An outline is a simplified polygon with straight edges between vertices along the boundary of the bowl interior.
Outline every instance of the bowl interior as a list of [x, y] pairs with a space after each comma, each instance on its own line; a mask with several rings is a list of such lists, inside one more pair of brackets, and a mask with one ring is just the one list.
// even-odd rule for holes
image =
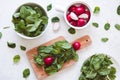
[[[19, 12], [21, 7], [24, 6], [29, 6], [33, 8], [33, 7], [37, 7], [40, 8], [41, 12], [42, 11], [43, 16], [47, 16], [48, 17], [46, 12], [43, 7], [35, 3], [26, 3], [22, 5], [16, 9], [15, 13]], [[30, 37], [20, 33], [16, 31], [15, 32], [21, 37], [27, 39], [34, 39], [39, 37], [43, 35], [47, 27], [47, 23], [44, 27], [45, 27], [43, 31], [38, 35], [34, 37]]]
[[[71, 27], [75, 29], [82, 29], [86, 27], [87, 27], [91, 20], [92, 14], [92, 12], [90, 6], [86, 3], [82, 1], [74, 1], [76, 2], [72, 2], [71, 5], [70, 3], [66, 9], [65, 14], [64, 12], [64, 17], [67, 24]], [[90, 19], [89, 20], [84, 26], [80, 27], [75, 26], [71, 25], [69, 21], [67, 20], [66, 16], [68, 12], [68, 9], [73, 5], [79, 5], [77, 4], [82, 4], [86, 6], [90, 12]]]

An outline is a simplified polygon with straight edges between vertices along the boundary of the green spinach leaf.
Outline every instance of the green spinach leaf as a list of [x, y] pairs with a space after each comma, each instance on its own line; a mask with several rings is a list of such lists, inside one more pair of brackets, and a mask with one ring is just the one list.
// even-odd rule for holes
[[100, 40], [103, 42], [107, 42], [109, 39], [105, 37]]
[[119, 31], [120, 31], [120, 24], [115, 24], [115, 28]]
[[47, 11], [50, 11], [52, 8], [52, 4], [49, 4], [47, 7]]
[[0, 40], [2, 37], [2, 32], [0, 32]]
[[98, 14], [100, 11], [100, 7], [98, 6], [97, 5], [94, 9], [93, 13], [96, 14]]
[[73, 28], [69, 28], [68, 31], [70, 34], [75, 34], [76, 32], [77, 31]]
[[3, 29], [7, 29], [11, 27], [7, 26], [5, 27], [3, 27]]
[[104, 26], [104, 28], [106, 31], [110, 29], [110, 23], [106, 23]]
[[93, 22], [92, 25], [97, 28], [99, 27], [99, 24], [95, 22]]
[[[29, 15], [30, 15], [30, 13], [27, 8], [29, 7], [23, 6], [20, 8], [20, 17], [24, 19], [25, 18]], [[14, 17], [15, 17], [15, 16], [14, 15]]]
[[20, 48], [21, 50], [25, 51], [26, 49], [26, 47], [21, 45]]
[[30, 75], [30, 71], [29, 68], [25, 68], [27, 69], [24, 69], [23, 73], [23, 77], [26, 78]]
[[120, 4], [117, 8], [117, 14], [120, 15]]
[[59, 17], [56, 16], [51, 19], [51, 20], [53, 23], [58, 22], [60, 21]]
[[17, 47], [16, 46], [16, 44], [11, 42], [7, 42], [8, 47], [13, 48]]
[[20, 55], [15, 55], [13, 58], [13, 62], [16, 63], [18, 63], [20, 60]]

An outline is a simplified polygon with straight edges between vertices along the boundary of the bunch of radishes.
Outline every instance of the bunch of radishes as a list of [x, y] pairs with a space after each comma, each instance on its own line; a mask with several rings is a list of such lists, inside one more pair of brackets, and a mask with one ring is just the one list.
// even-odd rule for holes
[[83, 27], [86, 23], [87, 25], [87, 23], [89, 20], [91, 15], [90, 11], [87, 6], [84, 5], [84, 4], [78, 3], [80, 4], [76, 4], [69, 7], [67, 12], [66, 17], [69, 23], [73, 26], [78, 27]]

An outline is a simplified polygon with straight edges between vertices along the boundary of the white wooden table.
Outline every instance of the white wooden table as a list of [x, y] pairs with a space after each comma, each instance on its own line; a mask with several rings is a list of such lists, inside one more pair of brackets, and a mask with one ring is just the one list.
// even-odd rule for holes
[[[41, 44], [48, 41], [61, 35], [65, 37], [70, 42], [84, 35], [88, 35], [92, 38], [92, 42], [91, 46], [90, 46], [79, 51], [78, 50], [79, 56], [79, 61], [74, 65], [50, 77], [44, 80], [78, 80], [78, 78], [80, 74], [80, 69], [84, 60], [88, 58], [90, 56], [96, 53], [104, 53], [109, 55], [116, 59], [116, 60], [120, 65], [120, 31], [117, 31], [114, 27], [115, 24], [118, 23], [120, 24], [120, 15], [119, 17], [116, 13], [116, 9], [119, 4], [120, 6], [120, 0], [108, 0], [110, 1], [104, 0], [83, 0], [91, 6], [92, 10], [93, 10], [95, 6], [100, 6], [101, 10], [99, 15], [93, 15], [92, 22], [96, 22], [99, 23], [99, 28], [97, 28], [93, 27], [90, 23], [89, 27], [86, 28], [81, 30], [77, 30], [76, 34], [74, 35], [69, 34], [67, 30], [68, 30], [69, 26], [65, 23], [63, 16], [63, 14], [56, 11], [55, 9], [55, 5], [65, 6], [72, 1], [75, 1], [73, 0], [2, 0], [0, 4], [0, 32], [4, 33], [3, 34], [3, 36], [0, 40], [0, 80], [25, 80], [22, 75], [22, 73], [25, 68], [29, 68], [30, 70], [30, 75], [27, 80], [37, 80], [37, 79], [29, 62], [26, 55], [26, 52], [20, 50], [19, 46], [22, 45], [26, 46], [27, 50], [28, 50]], [[12, 27], [14, 26], [13, 25], [11, 21], [12, 17], [12, 15], [19, 6], [28, 2], [33, 2], [37, 3], [41, 5], [46, 9], [46, 6], [51, 3], [52, 3], [53, 7], [51, 11], [48, 12], [49, 20], [48, 28], [47, 29], [44, 35], [39, 38], [32, 40], [27, 40], [22, 38], [17, 35], [16, 34]], [[51, 22], [51, 18], [54, 16], [58, 16], [60, 19], [61, 27], [59, 31], [58, 32], [54, 32], [52, 29], [53, 24]], [[13, 62], [13, 58], [15, 54], [19, 54], [21, 57], [21, 59], [19, 63], [18, 64], [14, 64]], [[15, 42], [17, 46], [16, 47], [15, 49], [8, 48], [7, 43], [7, 41], [11, 42]], [[111, 25], [111, 27], [109, 31], [105, 31], [104, 28], [104, 24], [107, 23], [108, 21]], [[106, 43], [101, 42], [101, 38], [104, 37], [108, 37], [109, 39], [110, 40]], [[7, 29], [4, 29], [2, 28], [7, 26], [12, 26], [11, 28]]]

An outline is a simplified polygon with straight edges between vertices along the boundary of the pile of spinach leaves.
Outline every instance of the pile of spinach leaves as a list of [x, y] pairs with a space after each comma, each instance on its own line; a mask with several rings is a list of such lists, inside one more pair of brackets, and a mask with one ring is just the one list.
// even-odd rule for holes
[[116, 75], [116, 69], [111, 65], [113, 64], [110, 58], [111, 57], [106, 56], [108, 55], [100, 54], [96, 54], [90, 57], [90, 58], [85, 61], [81, 69], [81, 74], [79, 78], [79, 80], [115, 80], [116, 76], [115, 73]]
[[[40, 66], [44, 66], [44, 69], [46, 72], [47, 73], [50, 75], [55, 73], [59, 71], [62, 67], [64, 63], [71, 60], [72, 59], [76, 61], [78, 60], [78, 56], [75, 51], [71, 45], [71, 44], [66, 41], [57, 41], [59, 42], [55, 42], [55, 44], [48, 46], [40, 46], [38, 49], [38, 54], [34, 56], [34, 59], [35, 63], [39, 65]], [[44, 64], [44, 58], [48, 56], [53, 56], [55, 59], [53, 63], [51, 64], [53, 65], [47, 66]]]
[[30, 37], [34, 37], [39, 35], [43, 32], [45, 28], [48, 23], [48, 18], [46, 14], [42, 8], [41, 7], [30, 5], [32, 6], [28, 5], [24, 5], [22, 6], [18, 9], [19, 10], [15, 12], [17, 13], [14, 13], [12, 21], [13, 22], [15, 27], [15, 31], [19, 32], [20, 33]]

